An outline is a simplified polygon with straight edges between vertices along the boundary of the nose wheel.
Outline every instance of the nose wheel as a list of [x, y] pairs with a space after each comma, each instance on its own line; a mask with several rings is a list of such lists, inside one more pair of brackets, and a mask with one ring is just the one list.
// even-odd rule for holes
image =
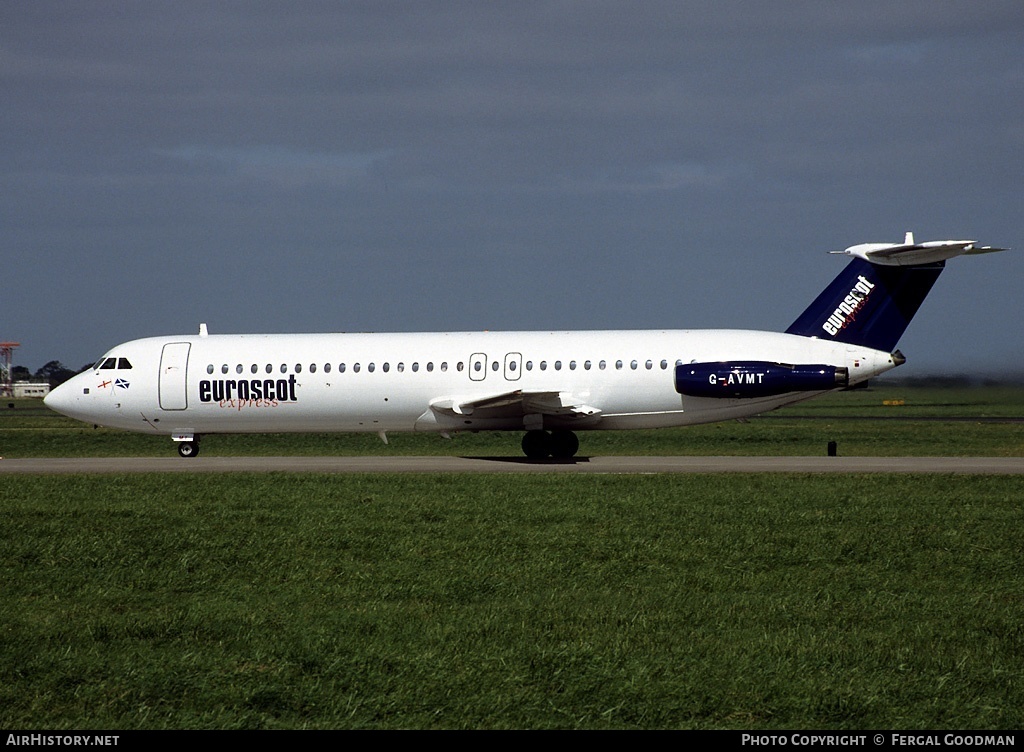
[[533, 430], [526, 432], [522, 440], [522, 448], [524, 453], [528, 458], [537, 460], [552, 457], [556, 459], [567, 459], [575, 456], [579, 448], [579, 441], [574, 432], [563, 430], [549, 432], [541, 430]]
[[188, 441], [180, 441], [177, 445], [177, 450], [180, 456], [184, 458], [189, 458], [197, 456], [199, 452], [198, 436], [194, 440]]

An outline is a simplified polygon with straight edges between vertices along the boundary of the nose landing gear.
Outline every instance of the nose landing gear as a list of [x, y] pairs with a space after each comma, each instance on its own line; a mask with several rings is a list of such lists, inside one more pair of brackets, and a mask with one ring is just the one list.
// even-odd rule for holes
[[187, 440], [181, 440], [177, 441], [177, 450], [180, 456], [184, 458], [189, 458], [197, 456], [199, 452], [199, 436], [195, 436]]

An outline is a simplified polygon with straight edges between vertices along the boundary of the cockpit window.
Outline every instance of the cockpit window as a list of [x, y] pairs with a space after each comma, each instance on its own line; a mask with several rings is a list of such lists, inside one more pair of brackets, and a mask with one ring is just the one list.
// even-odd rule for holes
[[133, 369], [130, 361], [126, 358], [106, 357], [108, 358], [101, 358], [93, 367], [93, 369], [100, 370], [113, 370], [115, 369], [124, 370]]

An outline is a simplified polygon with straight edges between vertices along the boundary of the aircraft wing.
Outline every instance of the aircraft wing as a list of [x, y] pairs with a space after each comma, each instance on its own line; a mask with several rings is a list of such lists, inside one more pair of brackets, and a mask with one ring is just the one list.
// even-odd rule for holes
[[542, 415], [572, 420], [600, 417], [600, 410], [585, 403], [567, 392], [549, 391], [532, 391], [517, 390], [483, 397], [461, 398], [443, 398], [430, 402], [430, 408], [435, 412], [452, 415], [466, 416], [471, 415], [491, 418]]

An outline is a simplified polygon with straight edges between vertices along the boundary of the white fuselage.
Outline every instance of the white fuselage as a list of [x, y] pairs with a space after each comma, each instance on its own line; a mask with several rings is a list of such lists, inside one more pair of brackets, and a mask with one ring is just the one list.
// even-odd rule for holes
[[[673, 386], [676, 364], [725, 361], [768, 361], [776, 363], [820, 363], [849, 368], [849, 384], [861, 382], [895, 366], [891, 353], [803, 336], [757, 331], [719, 330], [668, 330], [664, 331], [497, 332], [361, 334], [195, 335], [140, 339], [114, 347], [96, 365], [51, 392], [46, 403], [62, 413], [98, 425], [172, 436], [253, 432], [522, 430], [532, 428], [613, 429], [676, 426], [750, 416], [823, 393], [802, 391], [757, 398], [697, 398], [680, 395]], [[502, 396], [556, 395], [562, 404], [575, 406], [571, 413], [548, 410], [533, 416], [528, 399], [510, 412]]]

